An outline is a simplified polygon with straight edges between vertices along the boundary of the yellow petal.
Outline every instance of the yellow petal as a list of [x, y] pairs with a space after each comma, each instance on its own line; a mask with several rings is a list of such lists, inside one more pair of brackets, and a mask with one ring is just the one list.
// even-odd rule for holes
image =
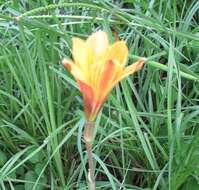
[[103, 70], [103, 68], [104, 60], [100, 60], [98, 61], [94, 64], [91, 66], [91, 71], [90, 69], [91, 75], [91, 82], [92, 86], [97, 87], [98, 83], [99, 77], [101, 74]]
[[125, 68], [121, 77], [120, 80], [128, 76], [129, 75], [134, 73], [140, 70], [143, 66], [145, 60], [146, 59], [142, 58], [140, 59], [136, 62], [129, 66]]
[[79, 38], [74, 37], [76, 38], [72, 38], [72, 47], [73, 45], [72, 50], [73, 58], [76, 64], [80, 66], [82, 68], [87, 68], [87, 56], [86, 45], [85, 41]]
[[108, 51], [106, 56], [108, 60], [109, 59], [116, 60], [123, 66], [124, 66], [127, 60], [128, 54], [128, 49], [126, 45], [125, 41], [118, 41], [116, 42], [111, 46], [109, 51]]
[[109, 47], [109, 43], [107, 34], [104, 32], [100, 30], [96, 32], [89, 36], [89, 37], [86, 42], [89, 49], [92, 50], [94, 58], [95, 61], [103, 57], [106, 52], [108, 47]]
[[62, 62], [62, 63], [65, 67], [73, 76], [76, 80], [80, 80], [84, 82], [87, 82], [87, 79], [84, 74], [82, 70], [76, 65], [72, 61], [67, 59], [68, 58], [64, 58]]

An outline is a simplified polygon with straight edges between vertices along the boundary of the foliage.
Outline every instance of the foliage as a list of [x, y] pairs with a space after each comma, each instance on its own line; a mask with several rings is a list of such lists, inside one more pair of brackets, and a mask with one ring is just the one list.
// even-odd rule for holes
[[96, 166], [97, 185], [98, 189], [165, 190], [193, 190], [199, 188], [198, 150], [199, 138], [198, 126], [199, 122], [199, 85], [198, 81], [199, 67], [199, 4], [198, 0], [186, 1], [181, 0], [165, 1], [125, 0], [121, 1], [105, 0], [100, 1], [84, 0], [79, 1], [43, 0], [34, 1], [30, 0], [7, 1], [1, 0], [0, 5], [0, 164], [0, 189], [5, 190], [54, 189], [52, 190], [86, 189], [86, 157], [84, 145], [81, 139], [84, 122], [82, 110], [82, 100], [77, 86], [70, 74], [59, 64], [64, 56], [70, 57], [71, 37], [76, 36], [85, 38], [93, 31], [103, 28], [109, 35], [110, 39], [114, 40], [114, 35], [118, 34], [120, 39], [125, 39], [130, 50], [129, 63], [133, 62], [137, 56], [147, 57], [148, 61], [141, 72], [124, 80], [114, 89], [97, 120], [97, 131], [93, 149]]

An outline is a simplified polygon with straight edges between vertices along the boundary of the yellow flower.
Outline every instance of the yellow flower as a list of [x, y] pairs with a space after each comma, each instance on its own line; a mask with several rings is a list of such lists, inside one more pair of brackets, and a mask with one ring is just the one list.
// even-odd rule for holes
[[144, 63], [144, 59], [140, 59], [135, 63], [125, 68], [125, 64], [127, 61], [128, 53], [128, 49], [126, 45], [125, 41], [118, 41], [110, 45], [107, 34], [101, 30], [94, 33], [85, 41], [81, 39], [74, 37], [72, 40], [73, 47], [72, 48], [72, 53], [74, 62], [65, 58], [64, 58], [62, 62], [65, 67], [69, 70], [76, 80], [79, 85], [83, 98], [84, 103], [84, 107], [86, 118], [90, 121], [94, 120], [102, 105], [106, 99], [112, 89], [120, 80], [129, 75], [141, 69]]

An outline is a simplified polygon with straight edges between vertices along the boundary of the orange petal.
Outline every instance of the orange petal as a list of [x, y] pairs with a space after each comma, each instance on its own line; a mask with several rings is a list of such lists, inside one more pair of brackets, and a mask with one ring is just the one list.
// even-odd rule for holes
[[89, 36], [89, 37], [86, 42], [88, 47], [92, 50], [95, 62], [97, 59], [98, 61], [98, 59], [103, 57], [106, 52], [108, 47], [109, 47], [109, 42], [108, 37], [106, 33], [100, 30], [96, 32]]
[[114, 60], [109, 60], [105, 63], [104, 68], [104, 69], [100, 77], [99, 86], [99, 90], [101, 91], [105, 89], [103, 88], [106, 88], [108, 83], [110, 82], [113, 77], [113, 75], [115, 71], [115, 65], [113, 61]]
[[65, 57], [62, 61], [62, 63], [68, 71], [71, 71], [72, 67], [71, 65], [74, 64], [71, 60], [69, 60], [66, 58]]
[[113, 60], [107, 60], [105, 64], [102, 72], [99, 79], [98, 94], [97, 93], [100, 102], [104, 102], [110, 92], [116, 83], [114, 82], [118, 79], [117, 78], [121, 76], [122, 68], [120, 64], [117, 61]]
[[107, 60], [105, 63], [99, 62], [97, 66], [95, 71], [96, 77], [97, 85], [93, 86], [95, 90], [95, 101], [93, 101], [93, 107], [92, 114], [90, 114], [95, 116], [99, 111], [101, 107], [106, 100], [110, 92], [115, 85], [119, 80], [121, 76], [123, 70], [121, 64], [116, 60]]
[[121, 80], [123, 78], [127, 77], [127, 76], [136, 72], [140, 70], [143, 66], [145, 59], [143, 58], [141, 59], [138, 60], [138, 61], [127, 67], [125, 69], [120, 79]]
[[95, 102], [94, 101], [94, 92], [92, 87], [80, 80], [76, 81], [78, 82], [80, 89], [81, 92], [83, 97], [84, 105], [85, 112], [87, 119], [88, 119], [93, 116], [91, 116]]
[[81, 82], [79, 85], [80, 85], [81, 91], [82, 92], [85, 104], [85, 110], [87, 117], [88, 118], [92, 118], [96, 116], [107, 96], [107, 93], [109, 89], [110, 82], [113, 80], [115, 71], [115, 65], [113, 61], [111, 60], [106, 61], [105, 63], [101, 61], [96, 65], [95, 70], [93, 67], [93, 71], [95, 74], [95, 76], [93, 76], [95, 81], [93, 81], [92, 87], [85, 84]]
[[107, 59], [117, 60], [121, 65], [125, 65], [126, 62], [128, 57], [128, 49], [126, 45], [125, 41], [118, 41], [116, 42], [111, 46], [109, 52], [108, 50], [106, 57], [107, 55]]
[[62, 62], [62, 63], [65, 67], [73, 76], [76, 80], [80, 80], [86, 82], [87, 80], [83, 73], [81, 69], [70, 60], [69, 60], [65, 58], [64, 58]]

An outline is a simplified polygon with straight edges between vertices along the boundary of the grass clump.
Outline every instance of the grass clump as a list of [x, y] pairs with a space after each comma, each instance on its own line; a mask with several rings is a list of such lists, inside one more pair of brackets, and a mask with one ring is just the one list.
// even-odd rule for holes
[[97, 128], [98, 132], [93, 147], [96, 169], [97, 189], [127, 189], [138, 190], [142, 189], [165, 190], [195, 190], [199, 189], [198, 154], [199, 134], [198, 130], [199, 98], [199, 84], [198, 80], [199, 68], [199, 1], [118, 1], [72, 1], [65, 3], [59, 0], [53, 1], [46, 0], [40, 1], [20, 1], [1, 1], [0, 6], [0, 148], [0, 189], [4, 190], [53, 189], [86, 189], [86, 182], [87, 170], [85, 150], [81, 138], [84, 123], [82, 109], [82, 102], [78, 88], [70, 74], [65, 72], [64, 68], [59, 64], [64, 55], [70, 57], [71, 37], [76, 36], [85, 38], [93, 31], [103, 28], [109, 35], [110, 39], [114, 39], [113, 33], [117, 33], [120, 39], [126, 39], [130, 51], [129, 62], [133, 62], [139, 56], [147, 57], [148, 61], [145, 65], [144, 69], [134, 76], [124, 80], [114, 89], [97, 120]]

